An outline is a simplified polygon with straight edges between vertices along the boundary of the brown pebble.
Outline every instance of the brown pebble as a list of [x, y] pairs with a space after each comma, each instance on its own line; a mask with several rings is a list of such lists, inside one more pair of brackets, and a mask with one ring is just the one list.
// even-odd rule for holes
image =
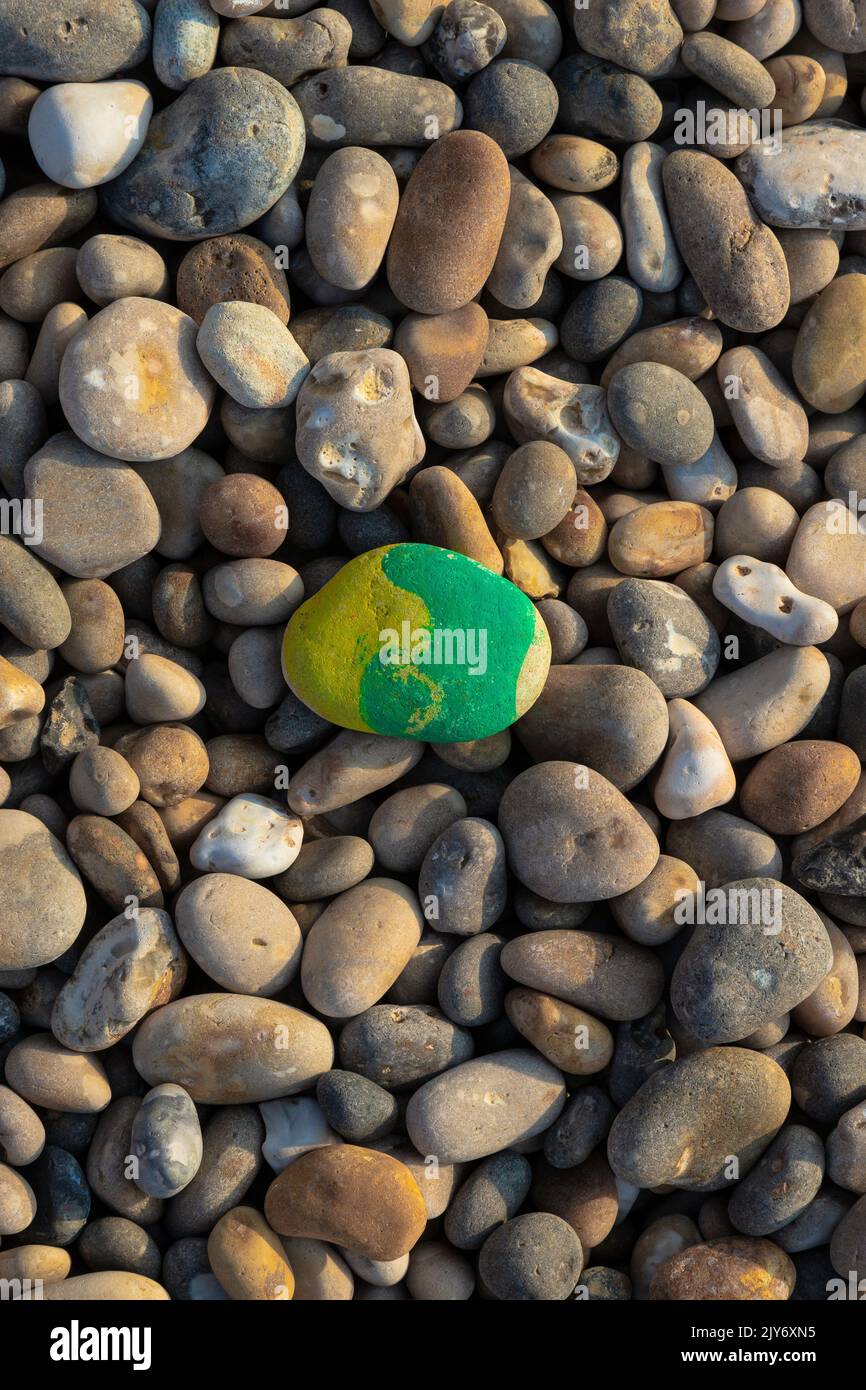
[[288, 325], [290, 313], [289, 285], [285, 273], [276, 263], [274, 250], [256, 238], [239, 232], [199, 242], [183, 258], [177, 272], [177, 306], [200, 324], [211, 305], [229, 301], [244, 301], [263, 305], [276, 315], [283, 325]]
[[214, 481], [203, 494], [200, 505], [200, 524], [206, 538], [221, 553], [241, 558], [263, 558], [272, 555], [284, 541], [288, 525], [288, 511], [283, 497], [272, 484], [264, 479], [248, 473], [236, 473]]

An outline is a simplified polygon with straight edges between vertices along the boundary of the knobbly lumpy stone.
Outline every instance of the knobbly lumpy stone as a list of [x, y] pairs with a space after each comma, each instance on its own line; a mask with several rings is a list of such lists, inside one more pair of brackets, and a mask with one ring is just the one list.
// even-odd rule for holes
[[551, 646], [542, 620], [520, 590], [479, 564], [453, 552], [430, 546], [403, 544], [370, 551], [344, 567], [318, 594], [301, 606], [288, 625], [283, 644], [283, 671], [294, 693], [321, 716], [347, 729], [445, 742], [484, 738], [508, 726], [530, 707], [541, 690], [549, 667]]

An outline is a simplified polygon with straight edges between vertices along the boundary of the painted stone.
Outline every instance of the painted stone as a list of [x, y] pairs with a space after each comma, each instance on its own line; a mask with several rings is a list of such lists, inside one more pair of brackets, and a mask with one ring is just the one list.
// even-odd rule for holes
[[514, 585], [466, 556], [424, 544], [396, 544], [367, 552], [345, 565], [320, 591], [298, 609], [287, 627], [283, 645], [283, 672], [294, 693], [313, 710], [335, 724], [361, 731], [446, 742], [483, 738], [510, 725], [532, 705], [542, 689], [550, 663], [550, 644], [544, 624], [531, 602]]

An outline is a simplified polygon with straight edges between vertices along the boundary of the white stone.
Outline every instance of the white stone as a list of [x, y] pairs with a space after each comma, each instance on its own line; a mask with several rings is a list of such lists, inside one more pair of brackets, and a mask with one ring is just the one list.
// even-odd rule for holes
[[263, 1157], [275, 1173], [279, 1173], [306, 1152], [333, 1144], [339, 1144], [343, 1141], [331, 1130], [317, 1102], [312, 1097], [293, 1097], [260, 1103], [259, 1109], [266, 1127], [266, 1135], [262, 1148]]
[[819, 645], [832, 637], [838, 627], [838, 617], [834, 608], [822, 599], [800, 591], [779, 566], [744, 555], [733, 555], [718, 567], [713, 580], [713, 593], [722, 604], [742, 619], [761, 628], [785, 643], [796, 646]]
[[503, 409], [509, 429], [518, 443], [547, 440], [559, 446], [573, 462], [578, 483], [582, 485], [600, 482], [609, 476], [617, 460], [621, 443], [606, 410], [606, 390], [593, 384], [573, 384], [528, 366], [513, 371], [506, 381], [503, 396]]
[[303, 837], [303, 827], [300, 819], [271, 799], [258, 795], [251, 794], [237, 796], [230, 800], [204, 828], [191, 847], [190, 858], [193, 866], [204, 871], [234, 873], [254, 880], [270, 877], [284, 871], [294, 862], [300, 850]]
[[49, 179], [69, 188], [91, 188], [115, 179], [135, 158], [145, 140], [153, 109], [152, 99], [146, 85], [134, 79], [91, 83], [61, 83], [47, 88], [34, 103], [29, 118], [28, 135], [36, 161]]
[[688, 701], [678, 697], [668, 702], [669, 726], [668, 745], [654, 789], [654, 797], [658, 810], [667, 818], [676, 820], [696, 816], [730, 801], [736, 790], [736, 778], [730, 760], [717, 730], [707, 716]]

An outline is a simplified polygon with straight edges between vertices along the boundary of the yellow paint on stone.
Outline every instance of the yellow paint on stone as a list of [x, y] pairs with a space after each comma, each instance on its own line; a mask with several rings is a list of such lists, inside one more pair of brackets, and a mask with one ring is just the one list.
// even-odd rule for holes
[[[361, 682], [370, 659], [377, 658], [381, 647], [378, 633], [390, 627], [400, 634], [402, 622], [408, 621], [413, 629], [427, 628], [431, 621], [429, 610], [417, 594], [395, 586], [385, 575], [381, 565], [382, 549], [345, 567], [327, 584], [327, 595], [321, 603], [321, 592], [305, 603], [291, 619], [283, 641], [282, 659], [284, 675], [289, 685], [310, 692], [314, 709], [332, 722], [364, 732], [374, 732], [360, 714]], [[327, 623], [326, 640], [333, 658], [323, 670], [318, 656], [322, 625]], [[357, 718], [349, 724], [346, 719], [346, 709], [356, 711]], [[406, 672], [419, 679], [417, 666]], [[430, 708], [429, 718], [433, 718], [438, 706]]]

